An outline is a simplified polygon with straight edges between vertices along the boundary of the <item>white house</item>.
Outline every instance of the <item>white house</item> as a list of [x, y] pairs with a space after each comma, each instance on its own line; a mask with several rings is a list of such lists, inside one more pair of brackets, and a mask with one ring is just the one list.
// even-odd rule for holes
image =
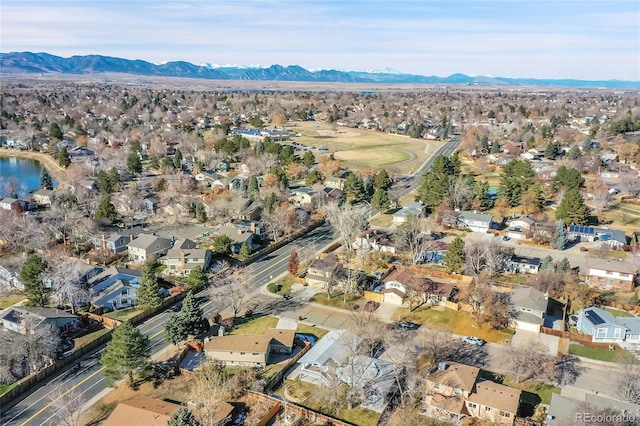
[[172, 247], [173, 242], [169, 239], [147, 234], [139, 234], [137, 238], [136, 238], [127, 245], [129, 259], [138, 262], [146, 262], [150, 259], [159, 257], [166, 254], [168, 250]]
[[408, 202], [403, 205], [401, 209], [392, 215], [394, 223], [399, 224], [405, 222], [409, 216], [413, 215], [416, 216], [422, 216], [424, 213], [425, 205], [420, 202]]
[[630, 263], [617, 260], [609, 260], [589, 258], [586, 269], [587, 283], [592, 286], [607, 289], [612, 289], [620, 291], [632, 291], [637, 283], [636, 269]]
[[484, 233], [488, 232], [491, 228], [492, 220], [492, 215], [488, 214], [481, 214], [473, 212], [463, 212], [458, 215], [457, 220], [458, 224], [458, 228], [469, 228], [471, 231]]

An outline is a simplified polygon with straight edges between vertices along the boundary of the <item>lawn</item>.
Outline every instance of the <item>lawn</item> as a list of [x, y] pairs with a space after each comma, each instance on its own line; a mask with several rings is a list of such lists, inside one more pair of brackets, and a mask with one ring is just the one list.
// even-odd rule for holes
[[5, 309], [25, 299], [25, 296], [18, 294], [11, 294], [9, 295], [0, 297], [0, 309]]
[[380, 213], [369, 221], [370, 226], [384, 227], [387, 228], [391, 226], [393, 222], [393, 215], [389, 214]]
[[502, 342], [509, 339], [513, 336], [513, 330], [508, 329], [502, 330], [493, 330], [485, 324], [478, 326], [473, 325], [475, 322], [471, 313], [442, 308], [419, 308], [411, 312], [405, 307], [401, 307], [396, 310], [392, 319], [397, 320], [411, 321], [421, 324], [428, 324], [437, 328], [443, 329], [455, 334], [465, 336], [475, 336], [490, 342]]
[[335, 291], [332, 296], [330, 300], [327, 296], [327, 293], [323, 292], [318, 293], [313, 296], [309, 301], [313, 303], [317, 303], [326, 306], [348, 310], [354, 310], [354, 306], [360, 304], [363, 299], [360, 295], [356, 294], [350, 294], [346, 296], [346, 300], [342, 292]]
[[604, 311], [605, 310], [609, 312], [614, 316], [617, 317], [634, 317], [634, 315], [629, 312], [622, 310], [617, 309], [608, 307], [604, 307]]
[[[356, 407], [350, 411], [344, 404], [339, 404], [333, 412], [327, 409], [327, 398], [333, 399], [323, 389], [319, 387], [304, 381], [294, 380], [287, 380], [285, 384], [288, 393], [296, 404], [306, 407], [359, 426], [376, 426], [381, 416], [379, 413], [360, 407]], [[275, 393], [279, 396], [286, 399], [284, 387], [280, 387]], [[343, 401], [345, 398], [337, 398], [337, 401]], [[338, 392], [347, 390], [341, 387]]]
[[81, 347], [105, 334], [109, 332], [108, 328], [103, 327], [99, 329], [81, 336], [74, 339], [74, 351]]
[[118, 320], [123, 321], [127, 320], [133, 317], [142, 312], [143, 311], [134, 307], [122, 309], [106, 313], [102, 316]]
[[18, 381], [13, 383], [9, 385], [0, 385], [0, 395], [2, 395], [8, 392], [12, 389], [16, 387], [18, 385]]
[[524, 284], [527, 282], [528, 278], [527, 276], [519, 275], [500, 275], [496, 277], [493, 279], [499, 282], [504, 282], [514, 284]]
[[519, 389], [523, 391], [522, 397], [522, 401], [530, 403], [534, 407], [541, 403], [544, 404], [550, 404], [551, 396], [552, 393], [560, 393], [560, 388], [556, 386], [533, 381], [525, 381], [521, 383], [516, 383], [514, 377], [507, 375], [501, 375], [485, 370], [481, 370], [480, 375], [481, 378], [511, 387]]
[[328, 330], [321, 328], [298, 323], [297, 330], [295, 330], [299, 333], [310, 334], [315, 336], [318, 340], [328, 333]]
[[[289, 272], [287, 275], [276, 282], [272, 282], [267, 285], [267, 290], [272, 293], [280, 295], [291, 294], [291, 288], [294, 283], [294, 279]], [[276, 292], [276, 284], [280, 284], [277, 290]]]
[[236, 317], [231, 334], [262, 335], [267, 329], [276, 327], [279, 319], [271, 316], [255, 316], [250, 318]]
[[576, 344], [569, 344], [569, 351], [570, 354], [582, 357], [589, 358], [596, 360], [611, 362], [617, 362], [625, 356], [628, 352], [624, 350], [618, 349], [614, 351], [610, 351], [607, 347], [589, 347]]

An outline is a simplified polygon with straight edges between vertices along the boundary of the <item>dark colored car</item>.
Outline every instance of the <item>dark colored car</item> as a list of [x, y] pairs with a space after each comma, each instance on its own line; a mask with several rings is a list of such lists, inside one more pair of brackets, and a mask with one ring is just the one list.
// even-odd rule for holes
[[413, 322], [404, 321], [402, 322], [395, 323], [398, 328], [410, 330], [415, 330], [419, 328], [420, 326], [420, 324], [413, 323]]

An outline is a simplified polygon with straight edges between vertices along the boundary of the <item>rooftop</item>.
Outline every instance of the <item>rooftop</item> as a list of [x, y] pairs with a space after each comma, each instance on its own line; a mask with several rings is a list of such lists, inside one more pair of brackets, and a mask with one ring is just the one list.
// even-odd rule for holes
[[512, 413], [517, 413], [521, 394], [521, 390], [499, 384], [489, 381], [481, 381], [476, 384], [475, 388], [475, 392], [471, 393], [468, 399], [470, 401], [482, 405], [491, 407], [502, 411], [506, 411]]
[[472, 391], [480, 370], [479, 368], [453, 362], [447, 362], [442, 365], [446, 367], [443, 371], [439, 369], [432, 373], [430, 379], [432, 382], [442, 384], [451, 387], [461, 389], [468, 392]]
[[152, 398], [140, 397], [119, 403], [103, 424], [103, 426], [118, 426], [125, 425], [148, 426], [165, 426], [170, 418], [181, 406], [179, 405]]

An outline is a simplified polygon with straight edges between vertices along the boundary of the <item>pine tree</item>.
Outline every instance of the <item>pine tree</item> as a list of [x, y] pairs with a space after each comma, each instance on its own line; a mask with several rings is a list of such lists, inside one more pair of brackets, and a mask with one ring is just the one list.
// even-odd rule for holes
[[589, 215], [587, 206], [586, 206], [583, 198], [577, 189], [570, 189], [565, 194], [556, 210], [555, 219], [562, 220], [566, 223], [580, 225], [586, 225], [588, 222]]
[[385, 169], [382, 169], [376, 174], [373, 186], [375, 190], [382, 189], [388, 189], [391, 184], [391, 179]]
[[255, 201], [259, 200], [259, 183], [257, 177], [254, 175], [250, 175], [248, 180], [247, 189], [247, 195], [249, 199]]
[[52, 190], [53, 188], [53, 182], [51, 177], [48, 172], [44, 167], [42, 171], [40, 178], [40, 185], [42, 189]]
[[317, 170], [316, 171], [315, 169], [310, 171], [307, 175], [305, 179], [305, 185], [310, 187], [311, 186], [317, 183], [322, 181], [324, 178], [321, 173]]
[[129, 172], [133, 175], [135, 175], [141, 173], [143, 168], [141, 160], [137, 152], [132, 152], [128, 155], [127, 160], [127, 168]]
[[243, 242], [240, 248], [238, 255], [241, 260], [245, 260], [249, 258], [251, 254], [251, 251], [246, 241], [244, 242]]
[[450, 181], [453, 177], [457, 177], [456, 172], [460, 172], [457, 158], [454, 166], [449, 158], [443, 155], [439, 155], [434, 161], [431, 167], [422, 175], [420, 185], [417, 190], [416, 201], [420, 201], [424, 203], [431, 209], [433, 209], [440, 205], [448, 194]]
[[63, 147], [58, 154], [57, 159], [60, 166], [66, 168], [71, 164], [71, 159], [69, 154], [66, 148]]
[[567, 272], [571, 270], [571, 265], [569, 261], [565, 256], [559, 263], [557, 266], [557, 271], [562, 272]]
[[103, 197], [103, 198], [97, 208], [94, 216], [95, 220], [106, 219], [112, 222], [117, 219], [117, 212], [114, 205], [111, 202], [111, 196], [108, 194]]
[[535, 174], [530, 163], [526, 160], [514, 159], [506, 165], [504, 167], [500, 177], [500, 182], [499, 193], [501, 197], [505, 197], [509, 200], [509, 204], [514, 207], [520, 204], [522, 195], [531, 185]]
[[201, 202], [199, 202], [195, 204], [195, 217], [199, 222], [203, 223], [207, 221], [207, 217], [206, 210], [204, 206]]
[[309, 168], [313, 167], [316, 161], [314, 154], [310, 151], [306, 151], [302, 159], [302, 164]]
[[176, 410], [168, 421], [167, 426], [201, 426], [201, 425], [190, 410], [184, 407], [182, 407]]
[[452, 242], [444, 256], [444, 261], [447, 268], [447, 272], [451, 273], [454, 272], [462, 272], [465, 263], [466, 257], [464, 250], [464, 241], [460, 237], [456, 237]]
[[208, 329], [208, 322], [203, 315], [203, 309], [198, 304], [192, 292], [190, 292], [183, 301], [182, 307], [180, 313], [183, 324], [188, 335], [198, 335]]
[[187, 278], [187, 283], [191, 288], [200, 289], [204, 288], [208, 282], [208, 278], [206, 274], [200, 266], [195, 266], [190, 272]]
[[213, 249], [215, 253], [222, 254], [227, 254], [231, 251], [231, 247], [232, 241], [227, 235], [220, 235], [213, 238]]
[[181, 342], [187, 339], [189, 334], [186, 329], [181, 313], [175, 313], [169, 317], [165, 324], [164, 331], [164, 339], [172, 344], [176, 345]]
[[389, 208], [390, 202], [386, 189], [380, 188], [375, 191], [375, 192], [371, 200], [371, 205], [377, 209], [382, 210], [380, 211], [385, 211]]
[[555, 238], [551, 244], [551, 247], [560, 250], [564, 250], [568, 242], [568, 238], [565, 224], [562, 220], [558, 220], [556, 224]]
[[147, 263], [143, 266], [142, 273], [142, 279], [136, 295], [137, 304], [142, 310], [158, 308], [162, 301], [160, 294], [160, 288], [157, 277], [156, 269], [156, 265], [151, 263]]
[[20, 271], [19, 275], [24, 287], [24, 291], [31, 306], [45, 307], [49, 304], [50, 289], [46, 287], [43, 281], [45, 272], [48, 268], [48, 263], [40, 257], [32, 253], [27, 259]]
[[555, 180], [557, 186], [563, 186], [569, 189], [578, 189], [583, 186], [585, 181], [581, 174], [580, 170], [565, 167], [564, 165], [559, 167], [556, 173]]
[[126, 321], [115, 329], [112, 335], [112, 339], [108, 345], [106, 351], [99, 361], [105, 367], [104, 374], [109, 380], [111, 384], [121, 379], [124, 375], [128, 375], [132, 384], [134, 372], [148, 364], [150, 357], [150, 345], [149, 338], [145, 336], [128, 321]]
[[182, 168], [182, 162], [183, 158], [181, 153], [179, 149], [176, 149], [173, 159], [173, 167], [177, 170], [181, 170]]
[[347, 201], [353, 204], [359, 203], [366, 198], [366, 193], [363, 181], [361, 177], [352, 173], [345, 179], [344, 186], [344, 191]]
[[541, 261], [539, 269], [542, 270], [547, 270], [552, 269], [553, 265], [553, 258], [549, 255], [544, 258]]
[[57, 123], [52, 123], [50, 127], [49, 136], [51, 138], [62, 140], [64, 136], [62, 131]]
[[299, 256], [296, 250], [292, 250], [289, 257], [288, 266], [288, 270], [291, 275], [296, 276], [298, 273], [299, 263]]

